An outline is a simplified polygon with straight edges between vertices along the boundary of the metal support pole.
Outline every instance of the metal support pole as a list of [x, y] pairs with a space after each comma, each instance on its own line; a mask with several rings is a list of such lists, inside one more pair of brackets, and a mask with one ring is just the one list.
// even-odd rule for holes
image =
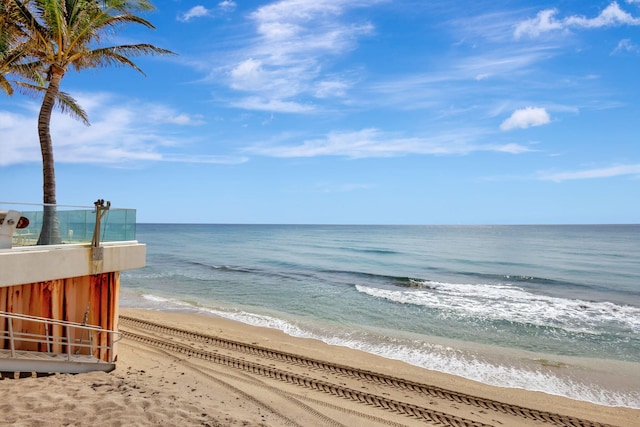
[[103, 253], [102, 248], [100, 245], [100, 228], [102, 218], [110, 208], [110, 201], [107, 201], [106, 206], [103, 199], [99, 199], [93, 204], [95, 205], [96, 219], [94, 227], [94, 231], [92, 241], [92, 257], [93, 261], [99, 261], [103, 259]]

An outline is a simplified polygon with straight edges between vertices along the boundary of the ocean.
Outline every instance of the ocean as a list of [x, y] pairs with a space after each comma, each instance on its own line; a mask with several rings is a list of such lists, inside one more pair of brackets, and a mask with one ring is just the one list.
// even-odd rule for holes
[[640, 225], [399, 226], [337, 225], [245, 225], [137, 224], [137, 240], [147, 245], [147, 267], [121, 273], [121, 306], [221, 316], [249, 324], [279, 329], [290, 335], [318, 339], [331, 344], [346, 346], [493, 385], [539, 391], [610, 406], [640, 407]]

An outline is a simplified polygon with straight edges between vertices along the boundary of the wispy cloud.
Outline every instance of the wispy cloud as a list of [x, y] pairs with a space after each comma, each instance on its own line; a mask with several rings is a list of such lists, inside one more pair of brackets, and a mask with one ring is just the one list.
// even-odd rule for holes
[[415, 154], [424, 155], [462, 155], [480, 151], [490, 151], [517, 154], [532, 151], [527, 147], [516, 143], [502, 144], [484, 144], [474, 142], [475, 132], [460, 133], [451, 133], [434, 137], [406, 137], [384, 132], [374, 128], [369, 128], [351, 132], [332, 132], [321, 138], [307, 140], [299, 144], [257, 144], [246, 148], [247, 152], [260, 155], [285, 158], [327, 156], [341, 156], [351, 158], [393, 157]]
[[457, 77], [466, 80], [470, 79], [481, 80], [491, 77], [507, 77], [515, 73], [530, 69], [534, 65], [549, 58], [553, 53], [555, 46], [538, 45], [523, 49], [521, 46], [516, 47], [512, 46], [499, 48], [494, 47], [490, 50], [479, 54], [471, 55], [459, 61], [455, 66], [454, 70]]
[[282, 0], [256, 9], [249, 17], [254, 26], [256, 34], [251, 44], [235, 54], [237, 58], [226, 74], [230, 88], [247, 94], [247, 99], [237, 102], [236, 106], [244, 108], [283, 112], [308, 112], [310, 107], [309, 99], [320, 99], [343, 96], [352, 83], [339, 72], [332, 72], [330, 78], [326, 77], [333, 59], [355, 48], [359, 39], [373, 32], [373, 27], [368, 21], [356, 22], [342, 18], [351, 8], [366, 7], [380, 2], [380, 0], [362, 0], [358, 1], [340, 0]]
[[315, 111], [315, 106], [312, 104], [304, 104], [292, 101], [286, 101], [278, 99], [269, 99], [257, 96], [255, 97], [251, 97], [243, 98], [237, 101], [234, 101], [230, 104], [238, 108], [261, 111], [287, 113], [310, 113]]
[[618, 3], [614, 1], [607, 6], [600, 14], [595, 17], [591, 18], [575, 15], [569, 16], [563, 19], [557, 19], [556, 15], [560, 12], [556, 9], [547, 9], [539, 12], [536, 17], [524, 21], [517, 24], [514, 33], [516, 39], [526, 36], [533, 38], [537, 37], [544, 33], [555, 31], [569, 30], [573, 28], [596, 28], [618, 26], [629, 25], [633, 26], [640, 25], [640, 19], [621, 9]]
[[538, 178], [542, 180], [560, 182], [570, 180], [595, 179], [600, 178], [608, 178], [620, 176], [626, 176], [631, 175], [640, 177], [640, 164], [630, 164], [628, 165], [617, 165], [608, 167], [600, 168], [587, 169], [575, 171], [557, 172], [542, 172], [538, 174]]
[[530, 49], [498, 49], [459, 58], [442, 60], [438, 68], [427, 72], [392, 76], [367, 85], [367, 97], [361, 101], [365, 104], [397, 108], [403, 110], [426, 109], [432, 110], [455, 107], [459, 110], [468, 110], [482, 104], [490, 103], [494, 95], [501, 92], [501, 85], [508, 83], [517, 75], [523, 75], [529, 72], [536, 64], [548, 58], [550, 54], [545, 47], [534, 47]]
[[39, 155], [38, 145], [32, 143], [38, 139], [36, 123], [37, 109], [33, 116], [28, 117], [24, 114], [17, 113], [13, 111], [4, 111], [0, 110], [0, 133], [2, 137], [0, 140], [0, 150], [2, 154], [0, 157], [0, 166], [36, 161]]
[[457, 45], [469, 45], [476, 48], [484, 40], [493, 43], [504, 43], [512, 40], [513, 36], [513, 23], [519, 16], [517, 12], [504, 10], [483, 13], [476, 15], [457, 17], [446, 22], [446, 25], [453, 30], [454, 36], [458, 38]]
[[[189, 115], [162, 104], [144, 103], [133, 100], [125, 101], [108, 93], [83, 93], [75, 96], [80, 105], [84, 107], [92, 121], [91, 126], [85, 126], [66, 115], [55, 112], [51, 122], [51, 131], [56, 162], [60, 163], [119, 164], [140, 161], [202, 162], [217, 163], [242, 162], [248, 160], [243, 157], [236, 158], [193, 155], [171, 154], [172, 151], [182, 152], [185, 139], [180, 137], [179, 129], [185, 126], [197, 126], [204, 123], [201, 117]], [[39, 106], [35, 103], [26, 103], [11, 111], [0, 111], [0, 132], [3, 136], [0, 143], [3, 154], [0, 158], [0, 166], [22, 163], [40, 162], [41, 158], [37, 132], [37, 116]]]
[[550, 116], [544, 108], [536, 107], [528, 107], [514, 111], [511, 116], [500, 125], [500, 129], [504, 131], [520, 128], [528, 128], [528, 127], [544, 125], [550, 123]]
[[316, 188], [320, 191], [324, 193], [340, 193], [357, 191], [364, 190], [368, 190], [374, 187], [370, 184], [350, 183], [340, 183], [340, 184], [325, 182], [321, 182], [316, 184]]
[[191, 115], [184, 113], [177, 112], [172, 108], [165, 105], [153, 104], [149, 104], [146, 113], [145, 111], [146, 116], [150, 122], [154, 122], [160, 124], [170, 124], [184, 126], [194, 126], [201, 125], [205, 123], [201, 115]]
[[618, 44], [612, 53], [612, 55], [614, 55], [625, 52], [636, 53], [640, 53], [640, 46], [639, 46], [635, 44], [629, 39], [622, 39]]
[[209, 17], [213, 17], [218, 16], [222, 14], [231, 12], [235, 9], [237, 5], [234, 1], [230, 0], [225, 0], [218, 3], [216, 7], [212, 8], [208, 8], [201, 5], [197, 5], [193, 7], [187, 11], [179, 15], [177, 19], [182, 22], [187, 22], [197, 18]]
[[223, 155], [210, 155], [194, 154], [188, 155], [176, 153], [164, 153], [158, 161], [173, 163], [209, 164], [224, 164], [228, 165], [239, 164], [249, 161], [247, 157], [243, 156]]

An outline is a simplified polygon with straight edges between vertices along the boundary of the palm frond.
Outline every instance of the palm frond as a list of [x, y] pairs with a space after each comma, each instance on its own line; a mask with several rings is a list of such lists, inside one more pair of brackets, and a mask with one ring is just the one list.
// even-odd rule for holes
[[40, 34], [44, 34], [48, 33], [47, 27], [42, 25], [31, 11], [29, 5], [36, 11], [39, 16], [42, 12], [40, 5], [40, 1], [31, 2], [18, 0], [6, 0], [11, 2], [12, 12], [11, 19], [22, 27], [24, 27], [32, 36]]
[[[55, 102], [55, 107], [64, 114], [68, 114], [73, 118], [78, 120], [89, 126], [90, 124], [87, 113], [77, 102], [72, 96], [65, 92], [62, 91], [57, 94]], [[33, 84], [34, 83], [20, 81], [16, 82], [17, 90], [26, 95], [33, 97], [37, 97], [43, 95], [46, 91], [46, 87]]]
[[15, 85], [17, 90], [21, 93], [28, 96], [35, 98], [41, 95], [45, 88], [42, 86], [36, 85], [31, 82], [17, 81], [16, 80]]
[[13, 95], [14, 91], [13, 87], [10, 82], [7, 78], [0, 74], [0, 87], [6, 94], [10, 96]]
[[174, 52], [148, 44], [138, 44], [134, 45], [125, 45], [101, 48], [95, 49], [90, 52], [84, 53], [81, 58], [73, 62], [75, 68], [79, 70], [86, 68], [94, 68], [112, 66], [128, 66], [145, 75], [147, 75], [129, 58], [134, 56], [149, 55], [175, 55]]
[[141, 43], [143, 44], [126, 45], [112, 46], [114, 47], [99, 48], [92, 51], [94, 55], [99, 55], [97, 56], [108, 54], [110, 51], [116, 54], [126, 56], [155, 55], [176, 55], [175, 53], [169, 50], [157, 47], [153, 45]]
[[104, 10], [107, 12], [114, 10], [120, 12], [128, 13], [147, 12], [155, 9], [155, 7], [150, 1], [146, 0], [104, 0]]
[[68, 114], [72, 117], [83, 122], [87, 126], [91, 125], [90, 124], [86, 111], [79, 105], [75, 99], [68, 94], [64, 92], [58, 92], [56, 100], [56, 107], [63, 113]]

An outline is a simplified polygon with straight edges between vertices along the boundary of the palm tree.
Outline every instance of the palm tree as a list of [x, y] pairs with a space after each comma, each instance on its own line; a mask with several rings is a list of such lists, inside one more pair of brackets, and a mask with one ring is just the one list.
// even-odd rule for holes
[[12, 94], [13, 90], [9, 82], [5, 76], [8, 71], [9, 66], [8, 65], [9, 61], [6, 59], [9, 54], [11, 44], [13, 40], [13, 28], [9, 25], [8, 18], [9, 12], [4, 0], [0, 1], [0, 88], [9, 95]]
[[146, 54], [172, 54], [172, 52], [149, 44], [137, 44], [102, 47], [103, 39], [116, 31], [119, 27], [129, 24], [139, 24], [154, 29], [152, 24], [134, 13], [149, 11], [155, 7], [147, 0], [10, 0], [15, 7], [16, 17], [21, 27], [29, 36], [28, 53], [30, 60], [21, 64], [46, 71], [46, 89], [38, 118], [38, 132], [43, 162], [43, 200], [44, 206], [43, 225], [38, 244], [56, 244], [60, 242], [56, 211], [56, 188], [53, 150], [50, 132], [50, 121], [53, 108], [59, 96], [61, 80], [70, 68], [80, 71], [85, 69], [117, 65], [130, 66], [144, 75], [144, 73], [129, 57]]
[[21, 71], [19, 64], [23, 58], [23, 54], [26, 41], [19, 25], [12, 20], [12, 13], [15, 9], [12, 0], [0, 0], [0, 90], [11, 96], [14, 92], [13, 86], [7, 76], [11, 74], [23, 75], [22, 69]]
[[[14, 84], [21, 92], [32, 95], [43, 94], [46, 90], [44, 74], [40, 69], [36, 68], [36, 64], [29, 62], [30, 37], [24, 31], [25, 26], [20, 24], [19, 17], [15, 15], [16, 9], [14, 0], [0, 0], [0, 89], [10, 96], [14, 94]], [[71, 96], [64, 92], [59, 92], [56, 101], [56, 105], [63, 113], [67, 113], [89, 125], [88, 118], [85, 111], [81, 108]], [[14, 76], [22, 80], [9, 80], [9, 76]]]

